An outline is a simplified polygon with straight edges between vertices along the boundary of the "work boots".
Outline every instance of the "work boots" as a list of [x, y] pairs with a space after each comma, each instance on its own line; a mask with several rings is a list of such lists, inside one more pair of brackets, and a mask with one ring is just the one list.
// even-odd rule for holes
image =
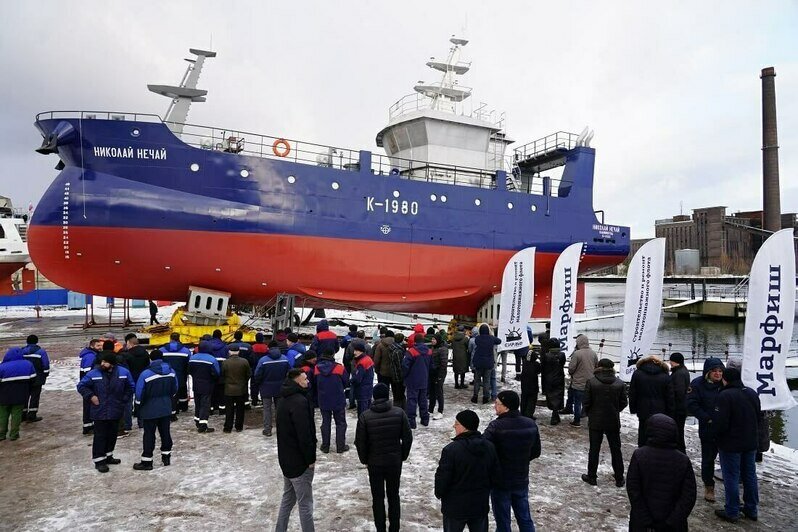
[[704, 498], [706, 501], [714, 503], [716, 500], [715, 494], [715, 490], [714, 486], [705, 486]]
[[169, 466], [171, 463], [171, 455], [166, 454], [162, 454], [161, 456], [163, 465], [165, 466]]
[[557, 411], [553, 411], [552, 413], [550, 425], [554, 426], [560, 424], [560, 417], [558, 412]]
[[112, 456], [107, 456], [106, 459], [106, 463], [109, 465], [117, 465], [121, 463], [121, 460]]
[[153, 469], [153, 465], [151, 460], [149, 461], [142, 461], [133, 465], [133, 469], [136, 470], [150, 471]]

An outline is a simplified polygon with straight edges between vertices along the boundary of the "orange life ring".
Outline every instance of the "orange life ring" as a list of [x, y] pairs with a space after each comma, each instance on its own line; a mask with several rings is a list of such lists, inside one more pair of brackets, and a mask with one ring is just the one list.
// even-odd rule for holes
[[285, 157], [289, 154], [291, 150], [291, 146], [284, 138], [279, 138], [275, 140], [272, 147], [274, 155], [281, 157]]

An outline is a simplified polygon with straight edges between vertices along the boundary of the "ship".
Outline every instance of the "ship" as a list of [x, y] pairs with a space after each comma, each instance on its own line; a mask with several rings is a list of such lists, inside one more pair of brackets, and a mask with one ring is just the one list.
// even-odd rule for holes
[[53, 282], [74, 291], [125, 298], [186, 301], [190, 286], [228, 295], [230, 303], [263, 304], [284, 293], [301, 298], [305, 306], [361, 308], [386, 311], [478, 316], [498, 299], [504, 266], [515, 252], [531, 246], [536, 247], [534, 317], [548, 317], [552, 271], [559, 253], [573, 242], [584, 242], [580, 275], [622, 263], [629, 253], [630, 228], [606, 223], [593, 205], [595, 149], [589, 145], [594, 134], [586, 128], [581, 134], [560, 131], [516, 147], [506, 131], [504, 115], [473, 103], [472, 90], [459, 82], [472, 66], [461, 58], [467, 40], [452, 36], [445, 59], [426, 62], [437, 81], [417, 83], [413, 92], [390, 105], [387, 125], [376, 135], [376, 145], [386, 153], [322, 145], [295, 139], [192, 124], [186, 120], [191, 103], [206, 101], [207, 91], [196, 88], [203, 65], [216, 52], [195, 49], [179, 85], [148, 85], [151, 91], [171, 99], [166, 116], [124, 112], [52, 111], [37, 114], [35, 124], [43, 138], [39, 154], [58, 154], [57, 174], [36, 207], [29, 228], [29, 250], [38, 269]]
[[28, 215], [14, 208], [10, 199], [0, 195], [0, 295], [8, 295], [25, 289], [22, 276], [16, 274], [30, 263], [30, 258], [27, 243]]

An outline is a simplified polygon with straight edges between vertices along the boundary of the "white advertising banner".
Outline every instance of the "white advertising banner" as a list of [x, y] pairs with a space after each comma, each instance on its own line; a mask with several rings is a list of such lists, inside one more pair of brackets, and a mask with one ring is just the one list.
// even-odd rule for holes
[[498, 337], [502, 342], [499, 347], [499, 351], [515, 350], [529, 345], [526, 329], [531, 315], [534, 296], [534, 275], [535, 247], [529, 247], [518, 252], [508, 261], [503, 274], [501, 296], [500, 300]]
[[584, 243], [575, 243], [566, 248], [557, 259], [553, 272], [551, 298], [551, 337], [559, 339], [562, 351], [567, 357], [575, 350], [575, 339], [574, 316], [577, 297], [577, 281], [579, 264]]
[[750, 274], [744, 339], [742, 376], [744, 384], [758, 393], [763, 410], [786, 410], [796, 405], [786, 380], [785, 366], [793, 331], [796, 287], [795, 276], [795, 257], [793, 228], [777, 231], [765, 241], [755, 257]]
[[644, 244], [633, 257], [627, 272], [624, 318], [620, 359], [620, 378], [624, 381], [629, 382], [639, 359], [647, 356], [656, 337], [661, 314], [665, 251], [665, 238], [656, 238]]

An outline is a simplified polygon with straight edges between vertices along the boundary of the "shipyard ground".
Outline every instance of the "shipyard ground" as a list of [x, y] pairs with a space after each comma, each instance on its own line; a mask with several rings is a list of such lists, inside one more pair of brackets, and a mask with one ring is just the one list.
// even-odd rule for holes
[[[80, 435], [80, 398], [74, 389], [77, 373], [77, 352], [89, 335], [42, 342], [54, 356], [52, 373], [42, 397], [41, 422], [23, 425], [20, 440], [0, 442], [0, 530], [92, 530], [272, 530], [276, 519], [283, 480], [277, 463], [275, 438], [261, 436], [260, 410], [248, 412], [243, 433], [222, 434], [220, 417], [210, 418], [215, 434], [196, 434], [191, 416], [183, 414], [171, 429], [175, 442], [171, 467], [161, 467], [156, 458], [154, 471], [141, 472], [131, 469], [141, 453], [141, 431], [135, 428], [129, 437], [119, 440], [115, 455], [123, 461], [106, 475], [95, 472], [90, 459], [91, 437]], [[629, 506], [625, 490], [614, 487], [607, 450], [602, 455], [597, 488], [587, 485], [579, 479], [587, 463], [587, 427], [574, 428], [565, 423], [553, 428], [547, 424], [548, 410], [538, 408], [543, 450], [541, 458], [532, 462], [530, 477], [530, 503], [538, 530], [626, 530]], [[472, 407], [467, 390], [453, 390], [450, 376], [445, 388], [446, 416], [414, 432], [414, 446], [402, 474], [402, 530], [441, 530], [440, 504], [433, 496], [433, 479], [441, 448], [451, 439], [454, 414], [462, 408]], [[314, 487], [316, 529], [326, 531], [373, 531], [370, 494], [365, 467], [359, 464], [354, 448], [345, 454], [318, 454]], [[795, 513], [798, 496], [798, 453], [777, 445], [758, 468], [761, 501], [759, 522], [722, 523], [712, 514], [723, 503], [708, 504], [699, 496], [689, 522], [692, 530], [797, 530]], [[29, 320], [0, 324], [0, 346], [7, 347], [5, 338], [36, 329], [63, 330], [64, 320], [47, 318], [40, 322]], [[636, 418], [624, 413], [622, 434], [624, 458], [627, 464], [636, 442]], [[698, 473], [700, 451], [695, 429], [688, 427], [688, 452]], [[477, 406], [483, 426], [494, 417], [492, 405]], [[353, 442], [356, 418], [349, 410], [347, 440]], [[290, 530], [299, 530], [298, 517], [294, 510]], [[718, 500], [723, 501], [723, 487], [718, 483]], [[506, 386], [515, 388], [518, 382], [510, 380]]]

